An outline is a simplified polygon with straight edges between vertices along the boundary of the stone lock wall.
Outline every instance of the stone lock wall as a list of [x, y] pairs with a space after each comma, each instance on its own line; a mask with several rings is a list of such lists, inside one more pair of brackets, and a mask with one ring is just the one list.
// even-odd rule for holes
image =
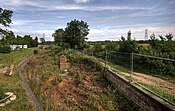
[[108, 69], [106, 72], [106, 77], [108, 81], [112, 83], [115, 88], [129, 100], [133, 102], [139, 109], [141, 111], [175, 111], [175, 106], [172, 105], [166, 102], [162, 99], [143, 89], [137, 85], [133, 83], [130, 83], [128, 80], [112, 71], [113, 70]]
[[66, 70], [70, 67], [70, 64], [66, 61], [68, 61], [66, 57], [67, 56], [61, 55], [60, 58], [60, 62], [59, 66], [61, 71], [62, 72]]

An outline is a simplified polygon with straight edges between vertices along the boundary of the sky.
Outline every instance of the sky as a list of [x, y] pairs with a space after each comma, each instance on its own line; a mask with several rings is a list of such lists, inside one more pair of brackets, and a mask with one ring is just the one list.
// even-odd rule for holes
[[[148, 31], [148, 35], [154, 33], [157, 35], [164, 35], [170, 32], [175, 35], [175, 0], [0, 0], [0, 7], [14, 11], [13, 12], [12, 23], [8, 29], [13, 31], [17, 35], [24, 35], [29, 34], [33, 36], [43, 37], [43, 33], [46, 40], [53, 40], [52, 34], [56, 29], [61, 28], [65, 28], [67, 23], [74, 19], [82, 20], [88, 23], [90, 30], [88, 37], [89, 41], [120, 40], [122, 35], [126, 38], [128, 30], [131, 30], [132, 38], [138, 40], [145, 40], [145, 29], [149, 30]], [[1, 24], [0, 27], [5, 28], [1, 26]]]

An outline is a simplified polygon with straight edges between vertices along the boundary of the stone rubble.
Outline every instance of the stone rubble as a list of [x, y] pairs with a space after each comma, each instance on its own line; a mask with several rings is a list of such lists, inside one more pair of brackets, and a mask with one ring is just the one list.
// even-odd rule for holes
[[12, 102], [13, 101], [15, 101], [17, 97], [14, 93], [10, 92], [8, 92], [4, 94], [8, 97], [3, 98], [5, 99], [0, 100], [0, 107], [2, 107]]

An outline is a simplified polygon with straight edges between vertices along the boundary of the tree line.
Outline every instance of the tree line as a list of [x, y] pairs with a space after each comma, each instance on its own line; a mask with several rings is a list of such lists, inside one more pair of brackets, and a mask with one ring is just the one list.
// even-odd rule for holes
[[[108, 61], [109, 61], [115, 64], [120, 65], [128, 69], [129, 70], [131, 70], [131, 54], [134, 53], [147, 55], [152, 56], [160, 57], [164, 58], [175, 59], [175, 41], [173, 41], [174, 34], [170, 33], [165, 35], [166, 36], [160, 35], [156, 35], [154, 34], [150, 35], [150, 39], [146, 41], [137, 41], [133, 39], [132, 41], [131, 37], [131, 33], [129, 31], [127, 37], [122, 36], [120, 41], [112, 41], [98, 42], [90, 43], [91, 45], [92, 46], [86, 49], [89, 52], [93, 52], [94, 56], [98, 57], [105, 58], [106, 50], [107, 50], [108, 57]], [[175, 62], [162, 60], [159, 59], [155, 59], [147, 57], [137, 56], [135, 54], [134, 59], [134, 70], [140, 72], [144, 73], [151, 74], [158, 76], [170, 78], [175, 77]], [[117, 53], [117, 52], [121, 52], [122, 53]]]
[[[27, 45], [29, 47], [34, 47], [38, 46], [38, 39], [36, 36], [34, 40], [30, 35], [28, 35], [22, 36], [24, 37], [17, 35], [16, 37], [15, 35], [12, 31], [6, 30], [2, 30], [4, 29], [0, 28], [0, 53], [9, 53], [11, 50], [9, 45]], [[0, 25], [4, 26], [5, 27], [9, 27], [12, 22], [11, 18], [13, 13], [13, 11], [5, 9], [0, 8]]]
[[[173, 41], [174, 34], [170, 33], [165, 35], [166, 36], [152, 34], [151, 36], [150, 34], [150, 39], [145, 41], [137, 41], [131, 38], [131, 31], [127, 32], [127, 37], [121, 36], [121, 37], [120, 41], [103, 41], [91, 42], [87, 42], [87, 35], [89, 34], [89, 30], [91, 30], [87, 27], [90, 26], [85, 22], [81, 20], [81, 21], [75, 19], [70, 22], [67, 23], [67, 27], [64, 29], [57, 29], [53, 34], [55, 44], [64, 48], [71, 48], [79, 50], [83, 50], [93, 54], [94, 56], [98, 57], [105, 58], [106, 50], [108, 50], [108, 56], [109, 54], [108, 60], [113, 63], [123, 66], [129, 69], [130, 71], [131, 65], [130, 66], [131, 60], [131, 53], [135, 53], [154, 56], [173, 59], [175, 58], [175, 41]], [[173, 62], [156, 59], [148, 58], [149, 57], [134, 56], [134, 67], [135, 71], [142, 72], [155, 75], [155, 74], [160, 76], [173, 77], [175, 76], [175, 63]], [[118, 54], [114, 52], [122, 52], [125, 54]]]

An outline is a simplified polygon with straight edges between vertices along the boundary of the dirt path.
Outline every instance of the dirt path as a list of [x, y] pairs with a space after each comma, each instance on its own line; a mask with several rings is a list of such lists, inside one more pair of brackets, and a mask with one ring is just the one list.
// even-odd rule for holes
[[[134, 72], [133, 76], [132, 74], [132, 79], [135, 81], [148, 85], [157, 89], [159, 89], [168, 94], [174, 95], [175, 97], [175, 83], [170, 82], [157, 77], [154, 77], [150, 75], [148, 75], [141, 73]], [[126, 76], [130, 76], [130, 73], [124, 72], [121, 71], [111, 67], [108, 65], [107, 66], [108, 68], [113, 70], [119, 72], [119, 74]], [[101, 62], [102, 65], [105, 66], [105, 64]]]
[[[133, 73], [132, 77], [135, 81], [140, 82], [144, 84], [146, 84], [155, 88], [161, 89], [162, 91], [168, 94], [175, 95], [175, 84], [159, 78], [148, 75], [147, 75], [140, 73], [134, 72], [134, 75]], [[126, 76], [130, 76], [130, 74], [125, 72], [119, 72], [119, 73], [124, 75]]]

